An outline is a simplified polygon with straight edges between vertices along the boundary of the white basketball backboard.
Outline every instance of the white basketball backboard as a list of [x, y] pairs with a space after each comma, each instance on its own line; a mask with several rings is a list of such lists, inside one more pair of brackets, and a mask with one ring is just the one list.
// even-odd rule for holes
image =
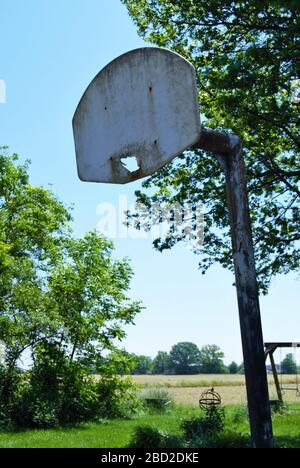
[[[73, 118], [73, 127], [79, 178], [84, 181], [112, 183], [126, 183], [151, 174], [180, 154], [200, 138], [200, 116], [197, 96], [195, 70], [193, 66], [180, 55], [166, 49], [147, 47], [128, 52], [109, 63], [92, 81], [81, 98]], [[128, 157], [136, 157], [137, 170], [125, 168]]]

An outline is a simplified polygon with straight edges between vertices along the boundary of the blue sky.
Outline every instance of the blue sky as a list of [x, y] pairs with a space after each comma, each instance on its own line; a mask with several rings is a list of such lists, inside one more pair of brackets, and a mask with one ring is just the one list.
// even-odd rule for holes
[[[71, 121], [78, 102], [87, 85], [100, 69], [117, 56], [127, 51], [144, 45], [120, 0], [2, 0], [0, 10], [1, 19], [0, 38], [0, 78], [6, 82], [6, 104], [0, 104], [0, 145], [9, 145], [11, 152], [17, 152], [22, 160], [31, 159], [31, 184], [47, 186], [51, 184], [54, 192], [68, 205], [73, 205], [74, 231], [79, 237], [91, 229], [95, 229], [99, 220], [96, 209], [100, 203], [112, 203], [116, 205], [120, 196], [127, 196], [132, 202], [134, 190], [141, 186], [139, 182], [123, 186], [81, 183], [77, 177]], [[131, 293], [132, 297], [142, 300], [146, 308], [136, 319], [136, 325], [127, 328], [127, 338], [122, 344], [131, 352], [153, 356], [160, 350], [169, 351], [172, 345], [180, 341], [191, 341], [200, 346], [215, 343], [225, 352], [225, 362], [242, 361], [237, 304], [232, 274], [215, 265], [204, 277], [197, 267], [197, 258], [182, 245], [169, 252], [161, 254], [153, 251], [151, 239], [115, 239], [115, 256], [120, 257], [129, 256], [135, 272]], [[293, 274], [274, 279], [268, 296], [261, 299], [261, 307], [264, 337], [266, 341], [300, 341], [299, 294], [299, 281]]]

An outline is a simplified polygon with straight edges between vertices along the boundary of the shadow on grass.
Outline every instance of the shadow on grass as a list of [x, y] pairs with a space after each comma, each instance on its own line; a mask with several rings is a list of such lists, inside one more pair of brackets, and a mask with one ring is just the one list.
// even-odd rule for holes
[[277, 436], [274, 438], [275, 442], [275, 448], [300, 448], [300, 435], [298, 436], [290, 436], [286, 435], [284, 436]]
[[28, 428], [30, 427], [18, 427], [11, 429], [0, 429], [0, 434], [7, 435], [23, 434], [37, 432], [68, 432], [80, 430], [81, 431], [90, 430], [91, 425], [109, 425], [114, 420], [99, 420], [95, 421], [85, 422], [70, 424], [68, 424], [55, 427], [47, 427], [49, 428], [44, 427], [40, 428], [36, 427]]

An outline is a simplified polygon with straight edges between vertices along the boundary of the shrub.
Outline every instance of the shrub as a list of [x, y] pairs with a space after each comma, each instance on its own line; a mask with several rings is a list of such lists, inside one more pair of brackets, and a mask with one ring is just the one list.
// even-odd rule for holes
[[140, 394], [140, 396], [144, 401], [148, 408], [153, 409], [157, 411], [163, 412], [167, 410], [172, 402], [172, 398], [170, 394], [166, 388], [160, 387], [151, 387], [143, 390]]
[[99, 411], [98, 396], [95, 390], [95, 385], [92, 380], [87, 378], [84, 372], [77, 363], [71, 361], [56, 347], [52, 345], [48, 345], [46, 350], [45, 345], [36, 352], [36, 359], [32, 370], [24, 380], [20, 387], [18, 396], [13, 403], [11, 411], [12, 421], [15, 426], [21, 427], [44, 428], [56, 427], [60, 424], [64, 425], [93, 419], [98, 416]]
[[231, 419], [234, 424], [241, 423], [246, 420], [248, 419], [248, 410], [247, 406], [243, 405], [238, 405], [240, 406], [235, 407], [232, 414]]
[[137, 427], [134, 434], [133, 438], [130, 444], [130, 447], [135, 448], [165, 448], [166, 446], [165, 440], [167, 435], [161, 431], [155, 428], [148, 426], [141, 427]]
[[183, 441], [179, 437], [171, 436], [160, 430], [156, 428], [149, 426], [141, 426], [136, 428], [133, 437], [129, 446], [129, 448], [142, 448], [146, 449], [153, 448], [159, 449], [172, 448], [178, 448], [183, 446]]
[[290, 413], [289, 407], [286, 403], [278, 401], [279, 400], [271, 400], [270, 402], [271, 408], [271, 412], [272, 416], [278, 415], [278, 416], [282, 415], [286, 415]]
[[129, 379], [122, 379], [117, 376], [109, 375], [111, 376], [104, 376], [96, 383], [96, 389], [99, 405], [99, 413], [102, 418], [115, 418], [119, 417], [124, 418], [128, 418], [140, 412], [142, 408], [141, 402], [137, 395], [138, 391], [138, 387]]
[[121, 378], [104, 369], [102, 378], [97, 382], [88, 375], [80, 362], [73, 361], [55, 343], [42, 343], [35, 348], [35, 356], [33, 368], [24, 374], [15, 369], [8, 371], [4, 366], [0, 366], [0, 429], [27, 428], [50, 428], [103, 418], [130, 417], [142, 409], [141, 399], [137, 397], [138, 387], [130, 380]]
[[223, 409], [218, 409], [212, 408], [203, 416], [197, 417], [187, 420], [182, 423], [182, 428], [187, 439], [190, 440], [196, 438], [205, 438], [212, 435], [223, 431], [224, 427], [224, 418], [225, 418]]
[[[35, 400], [30, 407], [30, 409], [27, 415], [29, 418], [28, 422], [25, 426], [30, 426], [36, 428], [43, 428], [45, 429], [57, 427], [59, 424], [59, 420], [57, 408], [55, 404], [48, 401]], [[24, 419], [23, 421], [19, 421], [19, 425], [24, 424]]]
[[20, 387], [22, 383], [24, 377], [20, 371], [16, 368], [9, 369], [0, 363], [0, 429], [11, 429], [13, 425], [13, 421], [12, 412], [15, 401], [18, 401], [19, 397]]
[[182, 423], [183, 437], [174, 436], [151, 426], [141, 426], [136, 428], [131, 441], [129, 448], [154, 448], [158, 449], [175, 448], [245, 448], [251, 447], [250, 436], [232, 431], [225, 428], [225, 415], [223, 409], [214, 409], [203, 415], [186, 420]]
[[[189, 420], [183, 422], [182, 427], [185, 434], [186, 444], [188, 447], [199, 448], [246, 448], [250, 447], [250, 437], [227, 429], [225, 429], [225, 414], [223, 409], [212, 408], [203, 416]], [[237, 413], [233, 415], [233, 419], [240, 420], [245, 418], [245, 407], [241, 407]]]

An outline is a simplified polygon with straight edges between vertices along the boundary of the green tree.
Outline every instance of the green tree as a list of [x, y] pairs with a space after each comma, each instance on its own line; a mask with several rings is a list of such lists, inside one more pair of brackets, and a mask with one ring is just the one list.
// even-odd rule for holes
[[144, 355], [137, 355], [133, 354], [133, 358], [135, 362], [134, 366], [132, 370], [132, 374], [143, 375], [151, 374], [152, 370], [152, 358], [148, 356]]
[[[143, 38], [151, 43], [177, 51], [193, 62], [196, 69], [203, 122], [211, 128], [221, 127], [242, 137], [244, 144], [258, 278], [261, 291], [266, 293], [273, 275], [298, 270], [300, 261], [299, 236], [300, 211], [299, 168], [299, 81], [300, 73], [298, 60], [300, 11], [296, 1], [281, 1], [267, 2], [248, 0], [243, 2], [210, 0], [206, 1], [194, 0], [122, 0]], [[189, 203], [193, 205], [203, 204], [206, 225], [203, 248], [193, 247], [196, 254], [202, 253], [200, 264], [203, 274], [215, 261], [232, 270], [232, 260], [224, 177], [221, 169], [213, 156], [205, 151], [189, 151], [143, 182], [143, 188], [151, 191], [136, 191], [137, 201], [148, 207], [152, 203]], [[166, 236], [155, 240], [154, 245], [160, 251], [170, 248], [185, 237], [175, 236], [171, 230]], [[139, 218], [139, 225], [143, 228], [143, 215], [136, 213]]]
[[284, 374], [296, 374], [297, 372], [297, 365], [294, 358], [292, 353], [288, 353], [281, 363], [281, 372]]
[[135, 357], [123, 348], [121, 349], [115, 348], [106, 356], [102, 356], [99, 358], [97, 360], [96, 366], [91, 368], [92, 373], [96, 374], [99, 373], [99, 367], [100, 370], [105, 369], [105, 375], [112, 375], [125, 376], [131, 374], [136, 364]]
[[49, 271], [61, 254], [68, 234], [68, 224], [71, 219], [69, 212], [50, 190], [30, 185], [28, 175], [28, 163], [23, 165], [19, 164], [17, 155], [9, 155], [6, 148], [0, 148], [0, 337], [5, 347], [5, 363], [7, 371], [1, 390], [2, 395], [8, 395], [17, 362], [24, 350], [33, 346], [46, 337], [54, 337], [56, 332], [57, 318], [56, 310], [50, 307], [49, 296], [45, 293]]
[[202, 347], [200, 351], [200, 372], [206, 374], [219, 374], [228, 372], [223, 362], [224, 354], [221, 350], [217, 345], [207, 345]]
[[[20, 165], [16, 155], [10, 156], [3, 148], [0, 155], [0, 341], [5, 347], [4, 362], [1, 366], [0, 399], [0, 412], [8, 420], [21, 413], [34, 423], [33, 419], [38, 418], [41, 424], [47, 425], [47, 421], [62, 421], [72, 417], [70, 413], [60, 412], [62, 401], [65, 409], [81, 401], [75, 420], [80, 419], [90, 395], [100, 394], [100, 400], [111, 400], [105, 411], [109, 407], [117, 414], [117, 394], [124, 394], [126, 388], [130, 394], [129, 384], [116, 378], [116, 366], [121, 367], [121, 361], [115, 346], [125, 335], [124, 326], [133, 323], [134, 317], [141, 309], [141, 304], [130, 300], [127, 293], [133, 273], [128, 260], [114, 260], [112, 243], [92, 231], [80, 239], [73, 238], [69, 224], [71, 217], [69, 212], [50, 190], [29, 185], [28, 164]], [[33, 360], [33, 367], [28, 378], [23, 379], [17, 368], [18, 362], [25, 350], [30, 350]], [[47, 391], [47, 379], [55, 381], [53, 397], [59, 394], [60, 404], [54, 406], [46, 394], [38, 396], [35, 382], [40, 379], [40, 387]], [[92, 368], [103, 375], [95, 390], [86, 377]], [[73, 394], [69, 385], [61, 386], [62, 382], [76, 381]], [[129, 368], [129, 360], [123, 358], [122, 369]], [[102, 356], [111, 351], [110, 359], [106, 361]]]
[[154, 374], [165, 374], [171, 370], [170, 356], [167, 352], [159, 351], [153, 361], [153, 365], [152, 372]]
[[180, 342], [172, 347], [170, 353], [170, 362], [172, 370], [177, 374], [195, 374], [199, 373], [200, 360], [201, 358], [200, 352], [196, 344], [189, 342]]
[[232, 361], [230, 365], [229, 363], [228, 370], [230, 374], [237, 374], [239, 369], [239, 368], [238, 364], [234, 361]]
[[124, 326], [132, 323], [135, 316], [141, 309], [140, 303], [129, 300], [127, 293], [133, 272], [127, 260], [113, 260], [112, 255], [113, 245], [103, 237], [98, 236], [96, 232], [89, 232], [81, 239], [69, 239], [66, 247], [65, 253], [50, 272], [48, 283], [49, 287], [49, 296], [59, 319], [59, 324], [56, 334], [57, 344], [69, 354], [71, 360], [80, 360], [88, 366], [93, 365], [101, 358], [104, 350], [113, 350], [115, 340], [121, 340], [125, 337]]

